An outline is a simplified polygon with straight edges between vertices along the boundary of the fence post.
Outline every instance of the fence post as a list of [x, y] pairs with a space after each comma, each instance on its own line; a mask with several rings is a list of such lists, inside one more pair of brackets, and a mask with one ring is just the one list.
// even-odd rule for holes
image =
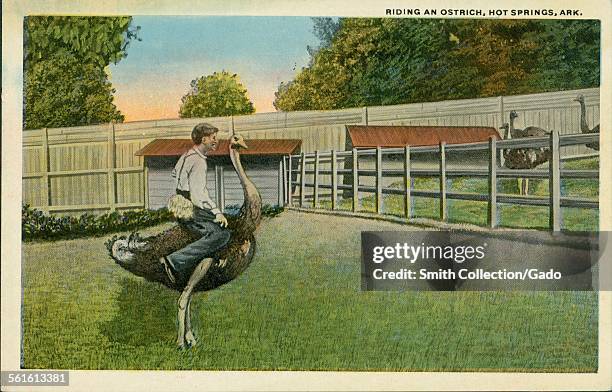
[[353, 189], [352, 211], [355, 212], [359, 209], [359, 184], [358, 161], [358, 153], [356, 148], [352, 148], [352, 167]]
[[287, 178], [287, 157], [283, 155], [282, 162], [282, 178], [283, 186], [282, 184], [283, 194], [283, 204], [285, 207], [288, 203], [288, 199], [287, 186], [288, 183]]
[[332, 150], [331, 155], [331, 164], [332, 176], [331, 180], [332, 184], [332, 210], [338, 209], [337, 208], [337, 154], [336, 150]]
[[279, 160], [278, 174], [277, 187], [277, 204], [280, 208], [284, 203], [284, 189], [283, 191], [284, 183], [284, 168], [283, 170], [284, 164], [284, 156], [283, 159]]
[[224, 179], [223, 166], [219, 164], [215, 166], [215, 179], [216, 199], [218, 208], [223, 212], [224, 212], [225, 201], [224, 196], [225, 196], [224, 187]]
[[488, 224], [490, 228], [495, 228], [497, 225], [497, 210], [496, 206], [497, 196], [497, 156], [496, 139], [494, 136], [490, 136], [489, 141], [489, 178], [488, 189], [489, 193], [488, 208]]
[[50, 162], [49, 152], [48, 133], [48, 128], [44, 128], [43, 131], [42, 147], [43, 169], [43, 186], [41, 187], [42, 193], [42, 211], [47, 214], [49, 213], [49, 209], [51, 198], [51, 188], [49, 180]]
[[[504, 123], [504, 98], [503, 96], [499, 96], [498, 102], [499, 118], [499, 126], [503, 125]], [[501, 153], [499, 157], [500, 161], [500, 164], [503, 168], [504, 164], [504, 160], [503, 153]], [[500, 135], [503, 140], [504, 135]], [[498, 127], [495, 128], [499, 129]]]
[[235, 134], [235, 130], [234, 121], [233, 115], [231, 115], [228, 120], [229, 120], [228, 127], [228, 131], [230, 136], [234, 135]]
[[148, 167], [146, 164], [146, 157], [143, 157], [143, 172], [144, 182], [143, 180], [144, 186], [144, 207], [145, 209], [149, 209], [149, 193], [148, 172]]
[[113, 212], [116, 210], [116, 204], [117, 200], [116, 193], [116, 177], [115, 170], [116, 166], [115, 151], [115, 125], [112, 121], [109, 128], [108, 139], [108, 199], [110, 207], [110, 211]]
[[292, 201], [293, 197], [292, 190], [293, 186], [292, 179], [293, 172], [292, 174], [292, 157], [293, 156], [289, 155], [288, 160], [288, 179], [287, 200], [288, 206], [292, 206]]
[[404, 151], [404, 214], [406, 218], [411, 219], [411, 177], [410, 170], [411, 172], [410, 165], [410, 147], [406, 144]]
[[377, 146], [376, 151], [376, 213], [381, 215], [382, 211], [382, 151], [381, 146]]
[[319, 173], [320, 155], [318, 150], [315, 151], [314, 173], [314, 179], [313, 204], [313, 208], [318, 208], [319, 195], [319, 191], [318, 187], [319, 183]]
[[304, 207], [305, 195], [304, 193], [305, 189], [305, 168], [306, 164], [305, 159], [305, 154], [303, 151], [301, 154], [301, 166], [300, 187], [300, 207]]
[[549, 223], [551, 231], [560, 231], [561, 227], [561, 216], [560, 197], [561, 193], [560, 186], [560, 162], [559, 139], [559, 135], [558, 131], [552, 131], [550, 135], [550, 145], [551, 157], [549, 165], [549, 198], [550, 196], [549, 205], [550, 210], [549, 213]]
[[499, 119], [500, 127], [504, 122], [504, 97], [499, 95], [498, 100]]
[[368, 120], [369, 122], [368, 115], [368, 108], [366, 107], [362, 107], [362, 119], [361, 123], [364, 125], [368, 125]]
[[439, 161], [440, 169], [439, 167], [440, 185], [440, 218], [443, 222], [447, 220], [447, 214], [446, 183], [446, 171], [445, 148], [445, 142], [441, 141], [439, 145]]

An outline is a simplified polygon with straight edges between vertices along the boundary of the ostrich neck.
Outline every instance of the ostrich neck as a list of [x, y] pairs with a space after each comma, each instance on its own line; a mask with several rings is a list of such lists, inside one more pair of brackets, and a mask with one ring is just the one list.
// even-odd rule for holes
[[514, 117], [510, 116], [509, 129], [508, 127], [509, 133], [509, 134], [507, 138], [512, 138], [516, 136], [515, 134], [514, 123]]
[[581, 132], [588, 132], [589, 130], [589, 128], [586, 119], [586, 107], [585, 103], [581, 101], [580, 103], [581, 109], [581, 118], [580, 122]]
[[260, 222], [261, 218], [261, 197], [253, 182], [247, 176], [240, 159], [240, 154], [234, 149], [230, 148], [230, 157], [233, 165], [242, 185], [244, 194], [244, 202], [240, 210], [236, 231], [242, 232], [246, 234], [252, 233], [256, 229]]
[[[510, 139], [509, 138], [509, 125], [506, 124], [505, 128], [504, 126], [504, 140]], [[505, 160], [507, 158], [509, 151], [508, 149], [504, 149], [502, 153]]]

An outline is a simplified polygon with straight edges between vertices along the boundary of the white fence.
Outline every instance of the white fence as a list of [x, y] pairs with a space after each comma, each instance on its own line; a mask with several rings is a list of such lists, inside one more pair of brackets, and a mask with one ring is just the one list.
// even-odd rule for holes
[[[294, 138], [302, 140], [302, 150], [306, 153], [317, 151], [344, 150], [346, 143], [345, 124], [400, 125], [472, 125], [499, 127], [508, 120], [510, 111], [515, 110], [520, 114], [514, 125], [519, 128], [531, 125], [558, 131], [561, 135], [577, 133], [580, 122], [580, 105], [572, 100], [579, 94], [584, 94], [587, 104], [587, 120], [591, 127], [599, 123], [599, 88], [514, 96], [324, 111], [286, 112], [256, 114], [247, 116], [148, 121], [78, 127], [23, 131], [23, 201], [46, 212], [61, 213], [89, 211], [100, 212], [118, 209], [136, 209], [145, 207], [146, 184], [142, 157], [136, 157], [133, 153], [156, 138], [188, 138], [194, 125], [203, 121], [216, 125], [225, 134], [233, 127], [247, 138], [254, 139]], [[563, 156], [580, 155], [589, 151], [583, 146], [564, 146]]]
[[[599, 179], [599, 170], [581, 170], [561, 169], [561, 148], [588, 144], [599, 140], [599, 134], [559, 135], [559, 131], [552, 131], [550, 136], [498, 141], [492, 136], [489, 142], [447, 145], [443, 142], [436, 147], [381, 148], [362, 150], [304, 153], [286, 158], [279, 173], [285, 185], [283, 192], [285, 205], [316, 209], [321, 208], [321, 190], [330, 190], [328, 208], [336, 211], [339, 207], [339, 190], [350, 193], [352, 212], [360, 212], [360, 192], [374, 195], [375, 214], [383, 214], [383, 194], [403, 196], [405, 219], [413, 218], [411, 205], [413, 197], [439, 199], [439, 220], [446, 221], [448, 217], [447, 199], [479, 201], [488, 202], [487, 217], [488, 227], [495, 228], [498, 224], [497, 204], [499, 203], [549, 207], [549, 225], [551, 230], [557, 231], [561, 230], [561, 207], [599, 208], [598, 200], [572, 197], [561, 197], [561, 179]], [[499, 151], [518, 148], [549, 149], [551, 153], [547, 169], [516, 170], [499, 167]], [[549, 179], [549, 197], [498, 194], [497, 184], [498, 178], [528, 178]], [[482, 151], [488, 155], [488, 169], [468, 168], [448, 168], [445, 162], [448, 152]], [[453, 177], [487, 178], [489, 183], [488, 194], [447, 191], [447, 179]], [[412, 157], [416, 155], [437, 153], [439, 167], [435, 170], [411, 168]], [[437, 177], [439, 181], [439, 190], [413, 190], [412, 177]], [[401, 169], [383, 167], [383, 155], [401, 156], [403, 165]], [[359, 164], [360, 158], [375, 156], [375, 165], [373, 169], [362, 169]], [[401, 188], [383, 186], [383, 177], [393, 177], [401, 180]], [[364, 177], [375, 177], [374, 186], [365, 185], [359, 180]], [[351, 161], [350, 169], [342, 168], [342, 163], [347, 159]], [[327, 175], [331, 182], [321, 182], [321, 175]], [[338, 177], [349, 178], [348, 184]]]

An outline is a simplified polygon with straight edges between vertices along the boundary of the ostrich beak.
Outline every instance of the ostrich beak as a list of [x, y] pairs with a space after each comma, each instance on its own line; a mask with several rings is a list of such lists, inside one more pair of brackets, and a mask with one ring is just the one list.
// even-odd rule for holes
[[248, 149], [248, 147], [245, 143], [244, 141], [240, 141], [238, 144], [241, 148]]
[[233, 147], [235, 148], [240, 147], [238, 148], [248, 149], [248, 147], [245, 143], [244, 140], [241, 139], [234, 143], [233, 142]]

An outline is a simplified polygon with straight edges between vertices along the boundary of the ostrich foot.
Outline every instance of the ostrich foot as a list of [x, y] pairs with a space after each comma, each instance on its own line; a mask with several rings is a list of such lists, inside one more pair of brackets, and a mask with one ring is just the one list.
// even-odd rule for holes
[[185, 343], [188, 345], [186, 346], [192, 347], [196, 345], [197, 341], [192, 331], [187, 331], [185, 335]]

